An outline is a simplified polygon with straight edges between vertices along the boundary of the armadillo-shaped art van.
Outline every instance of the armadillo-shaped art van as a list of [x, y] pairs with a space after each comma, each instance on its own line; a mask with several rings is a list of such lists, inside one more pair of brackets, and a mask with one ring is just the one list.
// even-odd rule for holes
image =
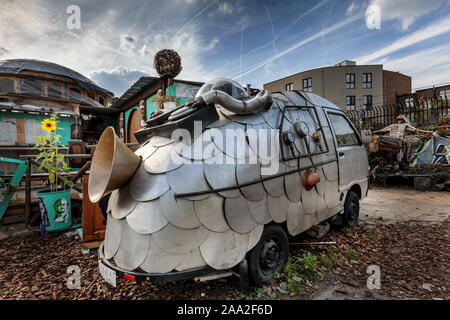
[[275, 272], [281, 272], [288, 256], [288, 235], [297, 235], [325, 221], [352, 227], [358, 222], [359, 200], [368, 194], [368, 163], [365, 149], [357, 132], [343, 111], [332, 103], [312, 93], [293, 91], [273, 93], [263, 90], [251, 98], [242, 86], [230, 79], [217, 79], [203, 84], [194, 100], [183, 106], [160, 114], [146, 122], [146, 126], [135, 133], [141, 146], [134, 152], [125, 146], [110, 127], [102, 135], [93, 157], [89, 183], [89, 198], [96, 203], [109, 194], [105, 240], [99, 250], [102, 267], [137, 280], [173, 280], [190, 278], [227, 271], [244, 263], [256, 286], [271, 283]]

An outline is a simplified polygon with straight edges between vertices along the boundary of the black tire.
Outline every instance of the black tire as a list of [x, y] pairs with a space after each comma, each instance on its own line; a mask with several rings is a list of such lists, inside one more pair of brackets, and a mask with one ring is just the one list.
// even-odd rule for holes
[[249, 265], [249, 270], [253, 286], [261, 287], [267, 285], [273, 282], [275, 272], [281, 273], [283, 270], [289, 254], [288, 245], [288, 238], [286, 233], [282, 227], [278, 225], [266, 225], [260, 240], [254, 248], [249, 253], [248, 259]]
[[353, 191], [349, 191], [346, 198], [344, 205], [343, 223], [343, 227], [350, 228], [354, 228], [358, 224], [359, 212], [359, 199], [358, 195], [354, 192]]

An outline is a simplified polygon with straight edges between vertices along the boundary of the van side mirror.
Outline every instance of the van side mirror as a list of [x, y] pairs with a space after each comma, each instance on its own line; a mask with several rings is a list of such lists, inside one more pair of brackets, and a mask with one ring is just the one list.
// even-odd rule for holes
[[373, 138], [372, 133], [370, 129], [366, 129], [368, 130], [361, 130], [361, 135], [362, 143], [365, 144], [371, 143], [373, 140]]

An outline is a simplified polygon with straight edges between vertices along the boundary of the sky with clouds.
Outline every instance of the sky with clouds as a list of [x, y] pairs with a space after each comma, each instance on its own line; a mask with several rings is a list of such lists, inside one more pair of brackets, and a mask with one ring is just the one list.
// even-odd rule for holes
[[[333, 65], [345, 59], [355, 60], [359, 64], [384, 64], [385, 68], [412, 76], [413, 88], [450, 83], [450, 0], [304, 0], [275, 1], [271, 0], [84, 0], [0, 0], [2, 5], [0, 24], [0, 59], [29, 58], [54, 62], [73, 69], [89, 77], [103, 87], [120, 95], [142, 75], [156, 76], [153, 66], [153, 56], [160, 49], [173, 48], [181, 55], [183, 69], [178, 79], [204, 81], [217, 77], [230, 77], [243, 84], [249, 83], [254, 87], [261, 88], [263, 84], [307, 69]], [[380, 9], [381, 29], [367, 28], [365, 15], [367, 8], [375, 4]], [[67, 29], [67, 8], [71, 5], [79, 6], [81, 13], [81, 29]]]

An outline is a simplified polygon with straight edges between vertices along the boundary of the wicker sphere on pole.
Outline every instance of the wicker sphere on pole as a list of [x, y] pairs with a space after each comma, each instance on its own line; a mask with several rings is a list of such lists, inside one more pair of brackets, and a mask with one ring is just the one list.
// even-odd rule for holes
[[169, 49], [164, 49], [159, 51], [155, 54], [154, 61], [154, 67], [160, 76], [166, 75], [170, 75], [174, 77], [180, 73], [182, 69], [181, 64], [181, 58], [175, 50]]

